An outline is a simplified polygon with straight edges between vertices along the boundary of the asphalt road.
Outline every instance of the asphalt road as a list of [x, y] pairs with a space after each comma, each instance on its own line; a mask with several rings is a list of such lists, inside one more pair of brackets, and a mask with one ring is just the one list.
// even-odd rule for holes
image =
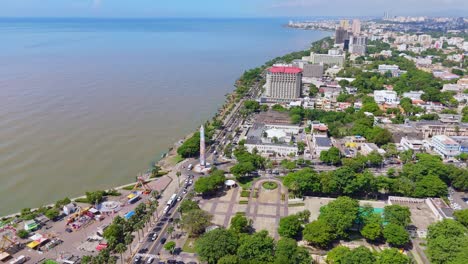
[[[150, 232], [144, 236], [143, 241], [137, 252], [141, 252], [142, 249], [146, 252], [142, 253], [137, 253], [132, 260], [132, 263], [147, 263], [147, 259], [154, 258], [153, 264], [159, 260], [159, 254], [163, 248], [164, 244], [161, 240], [169, 240], [167, 230], [170, 225], [170, 219], [180, 218], [179, 217], [178, 209], [181, 203], [186, 197], [186, 196], [193, 188], [193, 184], [187, 187], [187, 192], [184, 194], [184, 184], [177, 193], [177, 197], [181, 197], [181, 200], [176, 202], [167, 214], [159, 217], [154, 226], [152, 227]], [[207, 147], [207, 160], [212, 160], [218, 155], [213, 152], [215, 151], [220, 152], [222, 151], [227, 140], [228, 135], [235, 132], [235, 128], [242, 122], [242, 118], [239, 112], [245, 100], [255, 99], [260, 91], [259, 83], [257, 83], [252, 91], [251, 96], [240, 100], [240, 101], [224, 122], [224, 128], [217, 134], [213, 140], [215, 143]], [[181, 178], [184, 179], [188, 177], [188, 175], [194, 175], [193, 182], [202, 175], [186, 170], [190, 162], [185, 160], [183, 167]], [[152, 237], [154, 233], [158, 234], [157, 239], [152, 242]], [[141, 255], [141, 259], [139, 262], [135, 262], [135, 258]]]

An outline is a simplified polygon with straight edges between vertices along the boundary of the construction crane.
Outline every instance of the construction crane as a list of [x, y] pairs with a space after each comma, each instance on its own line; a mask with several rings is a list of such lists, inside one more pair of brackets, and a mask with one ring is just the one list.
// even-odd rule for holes
[[1, 240], [0, 241], [0, 252], [4, 252], [13, 245], [17, 244], [16, 243], [14, 240], [10, 239], [7, 235], [3, 235]]
[[151, 187], [147, 184], [147, 180], [141, 173], [138, 177], [137, 175], [137, 181], [134, 187], [133, 186], [133, 190], [142, 189], [144, 194], [150, 194], [152, 191]]

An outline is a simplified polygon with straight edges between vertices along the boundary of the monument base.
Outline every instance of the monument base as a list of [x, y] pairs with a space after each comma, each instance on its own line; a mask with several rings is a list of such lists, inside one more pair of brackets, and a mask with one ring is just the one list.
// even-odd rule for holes
[[211, 172], [212, 167], [210, 166], [212, 165], [208, 163], [204, 166], [200, 165], [202, 164], [198, 164], [192, 169], [197, 173], [203, 173], [203, 174]]

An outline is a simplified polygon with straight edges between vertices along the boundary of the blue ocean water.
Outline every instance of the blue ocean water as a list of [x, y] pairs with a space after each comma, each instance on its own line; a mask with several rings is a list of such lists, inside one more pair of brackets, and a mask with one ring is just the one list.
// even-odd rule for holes
[[233, 90], [233, 83], [244, 70], [260, 65], [270, 59], [291, 51], [302, 50], [312, 42], [330, 34], [325, 32], [296, 30], [283, 27], [287, 19], [54, 19], [0, 18], [0, 216], [27, 207], [34, 207], [68, 196], [80, 195], [86, 191], [107, 188], [132, 181], [138, 172], [142, 172], [177, 140], [211, 117], [224, 100], [225, 94]]

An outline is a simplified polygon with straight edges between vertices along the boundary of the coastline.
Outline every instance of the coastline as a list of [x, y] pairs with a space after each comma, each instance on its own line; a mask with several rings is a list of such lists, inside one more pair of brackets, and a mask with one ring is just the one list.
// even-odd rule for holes
[[[176, 163], [171, 164], [173, 159], [177, 158], [177, 149], [181, 142], [186, 140], [192, 136], [196, 132], [196, 127], [195, 130], [174, 142], [170, 148], [169, 146], [166, 150], [153, 164], [161, 167], [161, 170], [167, 172], [168, 175], [175, 165], [187, 159], [184, 159]], [[231, 110], [235, 107], [237, 103], [236, 98], [236, 84], [239, 79], [242, 75], [236, 80], [236, 81], [233, 85], [234, 89], [230, 92], [226, 94], [224, 102], [218, 109], [208, 120], [218, 118], [223, 121], [229, 114]], [[103, 189], [103, 191], [116, 190], [120, 190], [126, 187], [136, 184], [136, 180], [128, 183], [120, 185], [120, 186]], [[18, 211], [7, 215], [0, 215], [0, 221], [3, 221], [13, 217], [19, 216], [22, 212]], [[38, 207], [30, 208], [32, 212], [37, 210], [43, 207], [53, 207], [56, 203], [50, 203], [48, 204], [44, 204]], [[86, 194], [75, 197], [69, 199], [74, 202], [75, 200], [86, 197]], [[308, 44], [310, 45], [313, 43], [321, 41], [328, 37], [324, 37], [313, 41]], [[272, 59], [257, 67], [262, 67], [274, 59]], [[312, 30], [328, 32], [326, 30], [316, 29]], [[152, 178], [148, 181], [154, 181], [159, 178]], [[286, 25], [284, 26], [293, 29], [302, 29], [298, 28], [289, 27]], [[279, 56], [287, 55], [283, 54]]]

